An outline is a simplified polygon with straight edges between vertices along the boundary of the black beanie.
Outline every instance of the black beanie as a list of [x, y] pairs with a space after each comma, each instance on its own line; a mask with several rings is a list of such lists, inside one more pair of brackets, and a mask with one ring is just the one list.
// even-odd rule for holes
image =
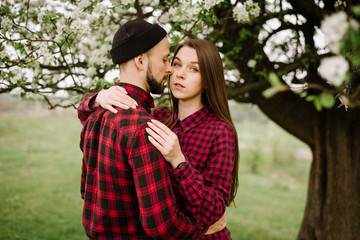
[[156, 24], [152, 24], [142, 20], [134, 20], [128, 22], [121, 26], [114, 36], [111, 51], [112, 60], [114, 64], [120, 64], [125, 62], [139, 55], [148, 51], [163, 39], [167, 34], [163, 28]]

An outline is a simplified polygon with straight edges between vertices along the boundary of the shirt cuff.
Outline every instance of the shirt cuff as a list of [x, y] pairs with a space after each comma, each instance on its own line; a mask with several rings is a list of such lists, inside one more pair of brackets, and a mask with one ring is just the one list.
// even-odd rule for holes
[[90, 103], [94, 98], [94, 101], [98, 93], [93, 93], [86, 97], [85, 102], [84, 100], [84, 105], [85, 111], [93, 111], [96, 109], [90, 109]]
[[169, 171], [179, 182], [187, 178], [192, 175], [193, 172], [193, 168], [190, 162], [188, 160], [180, 169], [176, 170], [174, 170], [170, 165], [169, 167]]

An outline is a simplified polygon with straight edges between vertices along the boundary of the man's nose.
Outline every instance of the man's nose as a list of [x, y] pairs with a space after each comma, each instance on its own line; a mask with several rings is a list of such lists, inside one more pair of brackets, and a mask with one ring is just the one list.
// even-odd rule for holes
[[167, 62], [166, 69], [166, 73], [171, 75], [171, 73], [172, 75], [174, 71], [173, 68], [169, 62]]

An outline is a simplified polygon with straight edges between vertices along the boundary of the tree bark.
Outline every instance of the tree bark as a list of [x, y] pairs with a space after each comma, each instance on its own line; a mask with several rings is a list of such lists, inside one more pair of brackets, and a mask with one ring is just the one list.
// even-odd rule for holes
[[333, 109], [319, 114], [314, 131], [314, 144], [311, 148], [313, 152], [313, 160], [310, 174], [307, 203], [302, 225], [298, 237], [299, 240], [313, 240], [317, 239], [324, 240], [353, 240], [360, 239], [360, 134], [360, 113], [359, 109], [347, 112], [342, 109]]
[[352, 109], [346, 111], [344, 107], [317, 112], [312, 105], [293, 94], [284, 92], [277, 94], [271, 98], [265, 100], [260, 94], [252, 95], [253, 100], [266, 115], [283, 128], [309, 145], [313, 154], [313, 160], [310, 173], [307, 202], [302, 224], [297, 239], [302, 240], [355, 240], [360, 239], [360, 108]]

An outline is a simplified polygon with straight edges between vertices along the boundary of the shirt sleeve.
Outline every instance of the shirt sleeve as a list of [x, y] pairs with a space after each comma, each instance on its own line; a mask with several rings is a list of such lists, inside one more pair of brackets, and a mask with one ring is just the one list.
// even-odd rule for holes
[[176, 202], [167, 168], [167, 164], [159, 152], [149, 141], [144, 126], [137, 131], [135, 135], [129, 143], [128, 147], [129, 151], [129, 162], [133, 170], [134, 181], [140, 210], [140, 216], [143, 227], [147, 234], [155, 239], [190, 239], [197, 238], [203, 234], [207, 229], [198, 224], [192, 219], [181, 213], [176, 207]]
[[[84, 155], [82, 159], [81, 176], [81, 181], [80, 190], [81, 198], [84, 199], [85, 191], [86, 178], [87, 172], [87, 166], [86, 166], [84, 157]], [[84, 150], [83, 144], [84, 142], [83, 138], [84, 132], [84, 128], [81, 133], [80, 142], [80, 148], [83, 153]]]
[[97, 94], [98, 93], [94, 93], [84, 98], [78, 107], [77, 111], [78, 113], [78, 117], [82, 125], [84, 125], [84, 124], [87, 119], [96, 109], [90, 109], [89, 104], [92, 99], [96, 98]]
[[185, 206], [199, 224], [210, 226], [214, 223], [224, 214], [227, 200], [229, 199], [231, 188], [231, 178], [235, 160], [235, 137], [234, 132], [230, 126], [228, 126], [217, 130], [216, 134], [211, 146], [212, 150], [207, 161], [206, 169], [201, 173], [192, 166], [190, 162], [187, 162], [183, 167], [178, 170], [174, 170], [170, 169], [170, 172], [180, 185], [182, 190], [180, 193], [186, 201]]

